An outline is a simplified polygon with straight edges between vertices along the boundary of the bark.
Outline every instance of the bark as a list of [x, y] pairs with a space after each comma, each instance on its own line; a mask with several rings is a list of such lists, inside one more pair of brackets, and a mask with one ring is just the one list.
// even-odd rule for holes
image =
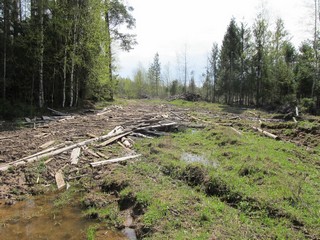
[[77, 24], [77, 17], [75, 12], [74, 17], [74, 21], [73, 38], [73, 45], [71, 61], [71, 68], [70, 85], [70, 106], [71, 108], [74, 104], [74, 80], [75, 64], [76, 46], [76, 42]]
[[5, 101], [6, 97], [6, 86], [7, 62], [7, 43], [8, 29], [8, 25], [9, 21], [8, 20], [9, 16], [8, 1], [6, 0], [4, 0], [4, 37], [3, 45], [4, 49], [3, 58], [3, 98]]
[[110, 24], [109, 14], [107, 11], [106, 16], [107, 31], [108, 39], [108, 43], [109, 59], [109, 63], [108, 61], [110, 84], [111, 87], [110, 92], [110, 100], [112, 100], [114, 99], [113, 88], [113, 82], [112, 65], [112, 56], [111, 41]]
[[63, 86], [62, 93], [63, 97], [62, 101], [62, 105], [63, 109], [65, 107], [66, 97], [66, 86], [67, 70], [67, 40], [65, 43], [64, 59], [63, 76]]
[[40, 0], [39, 3], [39, 7], [40, 25], [40, 46], [39, 67], [39, 106], [41, 109], [44, 105], [44, 97], [43, 70], [44, 49], [44, 28], [43, 9], [43, 0]]

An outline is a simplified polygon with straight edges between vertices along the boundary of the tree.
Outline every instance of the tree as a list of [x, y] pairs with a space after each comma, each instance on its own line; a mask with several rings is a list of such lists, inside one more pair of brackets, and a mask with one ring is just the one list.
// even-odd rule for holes
[[269, 37], [268, 24], [266, 18], [265, 20], [260, 12], [257, 17], [254, 24], [253, 28], [254, 44], [253, 67], [255, 72], [256, 90], [256, 106], [263, 105], [265, 99], [269, 91], [270, 86], [268, 83], [268, 53], [269, 45], [268, 47]]
[[161, 72], [161, 66], [158, 53], [156, 53], [154, 57], [154, 58], [153, 62], [149, 68], [148, 72], [148, 76], [150, 83], [151, 89], [152, 94], [153, 92], [153, 96], [155, 96], [159, 97], [159, 93]]
[[196, 92], [196, 86], [194, 76], [194, 71], [191, 71], [191, 77], [189, 85], [189, 92], [193, 94], [197, 93]]
[[219, 48], [217, 43], [213, 43], [213, 44], [209, 57], [208, 62], [209, 60], [209, 65], [207, 68], [206, 81], [209, 88], [210, 101], [215, 102], [216, 92], [216, 81], [218, 77], [218, 72], [219, 52]]
[[111, 86], [110, 99], [113, 100], [113, 79], [112, 68], [113, 70], [112, 61], [112, 50], [111, 45], [113, 40], [119, 42], [122, 49], [126, 51], [130, 51], [136, 43], [135, 35], [127, 33], [120, 32], [121, 26], [125, 25], [127, 29], [131, 29], [135, 27], [135, 18], [131, 14], [133, 8], [124, 4], [122, 0], [106, 0], [106, 12], [105, 16], [107, 27], [108, 45], [109, 65], [108, 63], [109, 71], [109, 77], [111, 82]]
[[137, 98], [142, 98], [145, 94], [145, 75], [144, 70], [141, 65], [136, 72], [134, 76], [134, 80], [135, 96]]
[[236, 94], [238, 93], [239, 85], [239, 57], [240, 59], [239, 52], [239, 45], [240, 41], [239, 36], [239, 29], [236, 23], [234, 18], [232, 18], [228, 27], [222, 43], [220, 59], [219, 78], [221, 91], [224, 93], [225, 99], [225, 103], [231, 104], [233, 100], [236, 100]]

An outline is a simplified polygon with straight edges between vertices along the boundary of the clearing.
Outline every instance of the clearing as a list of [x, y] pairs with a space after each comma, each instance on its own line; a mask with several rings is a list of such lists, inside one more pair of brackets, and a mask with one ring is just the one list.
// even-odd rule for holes
[[[126, 101], [102, 108], [65, 116], [41, 118], [15, 124], [2, 123], [0, 141], [0, 193], [1, 205], [8, 210], [30, 199], [30, 195], [48, 196], [55, 220], [59, 214], [77, 206], [82, 223], [80, 227], [88, 229], [80, 236], [89, 239], [105, 239], [107, 231], [112, 230], [113, 239], [226, 239], [320, 239], [320, 144], [320, 117], [302, 116], [293, 119], [281, 114], [270, 114], [260, 110], [237, 108], [200, 102], [189, 102], [177, 100], [171, 102], [153, 101]], [[0, 234], [3, 234], [21, 219], [13, 216], [1, 219]], [[57, 228], [66, 229], [64, 224], [53, 222]], [[27, 218], [31, 220], [40, 216], [35, 214]]]

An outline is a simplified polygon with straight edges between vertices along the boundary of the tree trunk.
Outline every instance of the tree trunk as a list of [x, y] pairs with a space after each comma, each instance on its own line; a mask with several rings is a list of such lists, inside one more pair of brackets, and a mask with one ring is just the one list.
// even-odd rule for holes
[[77, 25], [77, 17], [75, 12], [74, 15], [74, 21], [73, 38], [73, 45], [71, 61], [71, 68], [70, 85], [70, 106], [71, 108], [74, 104], [74, 77], [75, 65], [76, 47], [76, 43]]
[[39, 8], [40, 26], [40, 46], [39, 65], [39, 107], [42, 108], [44, 104], [44, 96], [43, 77], [43, 68], [44, 50], [44, 30], [43, 7], [43, 0], [39, 0]]
[[3, 45], [4, 49], [3, 56], [3, 98], [5, 101], [6, 97], [6, 83], [7, 63], [7, 40], [8, 30], [8, 26], [7, 26], [9, 22], [8, 19], [9, 11], [8, 4], [7, 0], [4, 0], [4, 37]]
[[314, 45], [315, 63], [315, 68], [313, 82], [312, 84], [311, 97], [314, 98], [316, 86], [316, 83], [318, 75], [318, 14], [319, 16], [318, 7], [318, 0], [315, 0], [315, 20], [314, 31], [315, 29], [314, 36]]
[[66, 86], [67, 70], [67, 40], [65, 43], [64, 59], [63, 76], [63, 86], [62, 93], [63, 97], [62, 101], [62, 105], [63, 109], [65, 107], [66, 95]]
[[110, 24], [109, 13], [107, 9], [106, 18], [107, 30], [108, 44], [109, 58], [109, 62], [108, 62], [110, 83], [111, 87], [110, 92], [110, 100], [112, 100], [114, 99], [114, 95], [113, 90], [114, 92], [113, 86], [113, 82], [112, 65], [112, 56], [111, 41]]

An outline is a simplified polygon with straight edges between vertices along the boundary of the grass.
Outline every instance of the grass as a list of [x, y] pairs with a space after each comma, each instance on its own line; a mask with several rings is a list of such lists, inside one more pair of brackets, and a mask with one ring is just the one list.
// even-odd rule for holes
[[[160, 171], [172, 181], [180, 180], [187, 183], [197, 194], [202, 193], [207, 202], [213, 201], [213, 197], [229, 211], [237, 210], [236, 215], [241, 223], [231, 224], [228, 228], [239, 229], [245, 223], [251, 223], [245, 227], [251, 229], [253, 221], [256, 225], [250, 236], [242, 235], [246, 238], [257, 236], [265, 238], [284, 238], [301, 239], [319, 236], [319, 194], [318, 190], [319, 184], [319, 173], [313, 164], [315, 160], [312, 156], [302, 148], [298, 148], [293, 144], [266, 138], [249, 132], [241, 137], [228, 128], [216, 127], [202, 131], [188, 131], [152, 141], [146, 140], [137, 146], [139, 152], [143, 152], [147, 159], [160, 166]], [[157, 196], [157, 201], [150, 200], [145, 222], [149, 226], [157, 226], [161, 224], [154, 219], [162, 219], [166, 212], [165, 204], [159, 204], [159, 199], [165, 199]], [[180, 155], [186, 152], [206, 156], [209, 164], [203, 165], [196, 163], [187, 163], [180, 160]], [[213, 221], [210, 217], [210, 212], [203, 209], [197, 209], [193, 214], [204, 212], [202, 219]], [[306, 162], [304, 158], [311, 158], [311, 162]], [[179, 193], [177, 197], [181, 198], [183, 194]], [[173, 205], [178, 206], [182, 204], [178, 202]], [[148, 199], [156, 198], [149, 195]], [[192, 226], [197, 223], [190, 221]], [[200, 232], [206, 231], [204, 227]], [[230, 237], [229, 233], [224, 237]], [[205, 204], [204, 208], [209, 209]], [[175, 193], [170, 193], [171, 197]], [[171, 198], [170, 203], [174, 202]]]
[[[219, 120], [221, 125], [214, 124], [210, 115], [217, 114], [244, 114], [248, 116], [258, 115], [271, 118], [267, 114], [259, 110], [241, 109], [202, 102], [198, 104], [177, 100], [170, 103], [188, 108], [194, 112], [191, 114], [211, 125], [205, 129], [201, 130], [190, 129], [159, 138], [136, 141], [135, 150], [143, 155], [143, 160], [112, 167], [111, 171], [100, 184], [91, 188], [100, 187], [99, 192], [91, 191], [83, 198], [86, 203], [85, 216], [98, 219], [104, 224], [122, 229], [126, 218], [125, 213], [131, 212], [134, 217], [134, 226], [139, 239], [280, 239], [320, 239], [320, 227], [320, 182], [318, 146], [311, 152], [290, 142], [273, 140], [253, 132], [244, 120], [236, 120], [236, 128], [243, 130], [243, 136], [239, 135], [228, 126], [222, 126], [226, 121], [222, 116]], [[267, 124], [265, 128], [283, 131], [285, 135], [292, 136], [299, 127], [305, 132], [314, 131], [318, 123], [299, 122], [298, 124], [290, 123]], [[93, 239], [95, 234], [94, 228], [87, 231], [87, 239]], [[161, 104], [159, 100], [149, 104]], [[115, 146], [115, 152], [120, 150]], [[61, 198], [68, 200], [67, 196]]]

